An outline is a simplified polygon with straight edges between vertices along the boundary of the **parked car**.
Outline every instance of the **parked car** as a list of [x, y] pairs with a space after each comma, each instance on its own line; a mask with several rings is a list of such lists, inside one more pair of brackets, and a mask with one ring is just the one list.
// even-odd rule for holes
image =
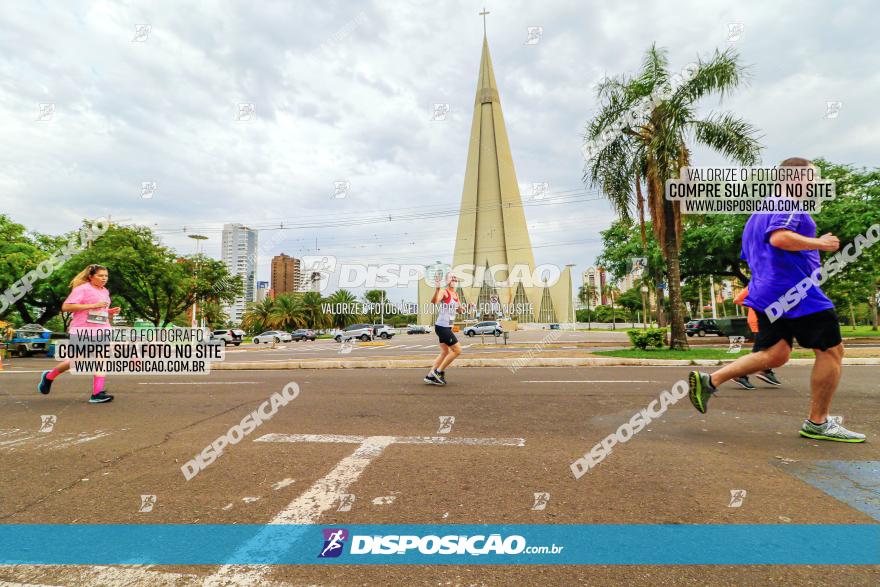
[[492, 334], [495, 336], [500, 336], [503, 332], [501, 324], [496, 321], [483, 321], [466, 327], [463, 332], [467, 336], [471, 337], [480, 334]]
[[291, 334], [283, 331], [267, 331], [253, 337], [254, 344], [268, 343], [291, 342], [292, 338]]
[[429, 329], [427, 327], [419, 325], [408, 326], [407, 333], [408, 335], [419, 334], [425, 334], [429, 333]]
[[362, 341], [368, 341], [372, 339], [373, 335], [373, 324], [353, 324], [335, 334], [334, 339], [336, 342], [340, 342], [356, 338]]
[[220, 330], [215, 330], [211, 333], [210, 338], [212, 340], [220, 340], [225, 345], [232, 344], [237, 347], [241, 344], [246, 333], [242, 330], [238, 329], [222, 329]]
[[291, 333], [292, 340], [297, 342], [305, 340], [316, 341], [316, 335], [314, 331], [309, 329], [298, 329]]
[[374, 324], [373, 327], [374, 336], [383, 339], [389, 339], [393, 337], [396, 333], [395, 329], [391, 326], [386, 324]]
[[4, 341], [0, 337], [0, 344], [5, 343], [6, 348], [12, 353], [16, 353], [19, 357], [27, 357], [37, 353], [46, 353], [50, 352], [50, 339], [53, 332], [37, 324], [29, 324], [14, 330], [14, 335], [11, 339]]
[[696, 335], [702, 337], [708, 334], [714, 334], [720, 336], [724, 336], [720, 330], [717, 323], [714, 319], [698, 319], [696, 320], [692, 320], [686, 323], [686, 332], [688, 336], [692, 336]]

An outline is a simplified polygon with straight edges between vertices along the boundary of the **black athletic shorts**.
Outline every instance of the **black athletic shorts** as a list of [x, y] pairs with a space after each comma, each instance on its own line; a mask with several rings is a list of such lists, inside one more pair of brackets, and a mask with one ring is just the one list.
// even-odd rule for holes
[[437, 334], [440, 343], [452, 346], [458, 343], [458, 340], [454, 334], [452, 328], [438, 325], [435, 325], [435, 333]]
[[757, 311], [759, 329], [753, 350], [758, 351], [770, 348], [781, 340], [785, 340], [792, 347], [795, 338], [800, 346], [810, 349], [816, 349], [824, 351], [840, 344], [842, 340], [838, 317], [834, 309], [829, 309], [795, 318], [780, 318], [772, 323], [764, 312]]

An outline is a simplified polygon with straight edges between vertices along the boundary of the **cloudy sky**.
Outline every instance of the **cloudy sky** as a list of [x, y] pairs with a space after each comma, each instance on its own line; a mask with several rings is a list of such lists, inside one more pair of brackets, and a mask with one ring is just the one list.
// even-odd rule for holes
[[[0, 149], [0, 212], [39, 232], [72, 230], [82, 218], [106, 216], [155, 228], [165, 243], [185, 253], [194, 250], [188, 231], [208, 235], [204, 250], [219, 258], [220, 228], [225, 221], [260, 226], [260, 279], [267, 279], [270, 256], [328, 254], [345, 261], [420, 263], [450, 259], [460, 199], [482, 36], [481, 4], [469, 2], [173, 2], [14, 2], [6, 5], [0, 31], [0, 110], [6, 130]], [[607, 204], [582, 184], [582, 128], [596, 110], [595, 84], [606, 75], [634, 72], [652, 41], [668, 49], [673, 71], [717, 48], [735, 47], [751, 70], [750, 84], [722, 102], [706, 100], [703, 111], [732, 110], [761, 129], [765, 164], [797, 154], [875, 167], [880, 149], [880, 120], [873, 105], [880, 94], [880, 55], [875, 8], [871, 2], [706, 2], [624, 3], [488, 1], [488, 34], [503, 109], [538, 263], [590, 265], [600, 251], [598, 234], [614, 217]], [[530, 201], [531, 183], [548, 182], [551, 195], [537, 206]], [[697, 149], [694, 165], [724, 164], [722, 157]], [[431, 120], [435, 103], [450, 105], [446, 120]], [[345, 198], [332, 197], [338, 181], [351, 185]], [[529, 27], [543, 27], [538, 43], [527, 43]], [[253, 104], [254, 116], [239, 121], [241, 104]], [[143, 182], [157, 183], [152, 198], [141, 197]], [[827, 115], [827, 102], [842, 102], [836, 117]], [[395, 293], [414, 300], [414, 289]]]

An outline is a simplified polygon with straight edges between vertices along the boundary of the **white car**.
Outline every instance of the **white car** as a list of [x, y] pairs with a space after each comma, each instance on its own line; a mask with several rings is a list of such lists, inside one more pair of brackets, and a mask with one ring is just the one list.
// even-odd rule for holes
[[375, 336], [381, 339], [389, 339], [393, 337], [396, 333], [395, 328], [389, 325], [385, 324], [376, 324], [373, 325]]
[[373, 329], [371, 324], [352, 324], [344, 329], [335, 333], [334, 338], [335, 342], [341, 342], [356, 338], [362, 341], [368, 341], [372, 339], [373, 333]]
[[253, 337], [253, 343], [255, 344], [268, 343], [291, 342], [292, 338], [291, 334], [283, 331], [267, 331]]
[[483, 321], [464, 328], [463, 333], [467, 336], [472, 337], [478, 334], [492, 334], [495, 336], [500, 336], [503, 332], [501, 324], [496, 321]]

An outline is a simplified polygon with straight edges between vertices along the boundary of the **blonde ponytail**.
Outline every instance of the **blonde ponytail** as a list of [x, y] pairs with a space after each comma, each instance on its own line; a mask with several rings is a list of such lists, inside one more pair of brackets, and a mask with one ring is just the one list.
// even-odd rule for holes
[[101, 270], [106, 270], [108, 269], [104, 266], [96, 264], [91, 264], [80, 272], [71, 280], [70, 284], [71, 290], [83, 284], [89, 283], [90, 279], [89, 278]]

